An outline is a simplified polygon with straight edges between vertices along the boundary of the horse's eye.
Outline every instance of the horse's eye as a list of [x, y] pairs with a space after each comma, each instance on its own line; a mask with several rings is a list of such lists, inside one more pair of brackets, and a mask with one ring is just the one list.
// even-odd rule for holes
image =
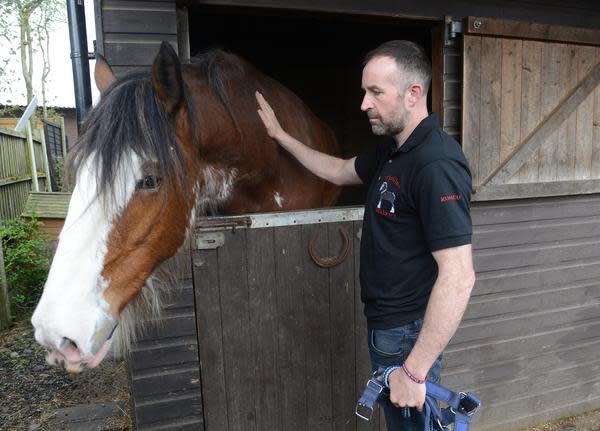
[[142, 189], [151, 190], [155, 189], [161, 184], [162, 180], [162, 178], [157, 176], [151, 175], [147, 175], [142, 179], [138, 181], [136, 185], [136, 189]]

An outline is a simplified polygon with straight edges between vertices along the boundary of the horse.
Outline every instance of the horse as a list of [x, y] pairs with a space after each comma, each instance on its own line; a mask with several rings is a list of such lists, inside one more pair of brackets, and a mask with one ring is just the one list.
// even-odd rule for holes
[[333, 155], [339, 155], [339, 148], [333, 133], [294, 93], [235, 54], [211, 49], [188, 64], [182, 64], [171, 46], [163, 41], [149, 73], [133, 73], [117, 79], [108, 63], [99, 55], [93, 74], [101, 95], [99, 102], [88, 114], [71, 157], [76, 180], [65, 222], [41, 297], [32, 317], [36, 341], [47, 349], [47, 363], [60, 365], [70, 372], [96, 367], [109, 351], [115, 330], [121, 320], [149, 288], [151, 277], [160, 264], [178, 252], [192, 229], [197, 214], [231, 214], [302, 209], [329, 206], [335, 202], [340, 189], [310, 173], [268, 136], [257, 112], [256, 91], [262, 93], [274, 107], [283, 126], [294, 136], [314, 149]]

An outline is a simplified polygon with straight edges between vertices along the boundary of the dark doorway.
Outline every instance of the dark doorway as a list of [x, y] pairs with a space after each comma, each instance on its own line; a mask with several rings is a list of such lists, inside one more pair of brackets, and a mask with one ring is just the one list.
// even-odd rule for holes
[[[213, 47], [219, 47], [241, 55], [260, 69], [288, 87], [304, 100], [313, 111], [333, 129], [341, 146], [343, 157], [351, 157], [377, 143], [379, 138], [373, 136], [365, 115], [359, 110], [362, 98], [361, 82], [362, 62], [365, 54], [383, 42], [393, 39], [409, 39], [421, 44], [431, 57], [432, 47], [432, 27], [436, 23], [401, 20], [387, 17], [374, 17], [232, 7], [189, 6], [189, 24], [190, 52], [192, 56]], [[366, 192], [365, 187], [351, 187], [343, 191], [338, 205], [363, 205]]]

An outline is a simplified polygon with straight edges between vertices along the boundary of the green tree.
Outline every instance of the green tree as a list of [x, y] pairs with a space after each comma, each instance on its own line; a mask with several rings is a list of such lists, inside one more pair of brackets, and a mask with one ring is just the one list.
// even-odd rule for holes
[[[14, 45], [16, 40], [16, 48], [12, 48], [14, 53], [19, 52], [22, 74], [25, 84], [27, 103], [29, 103], [33, 97], [34, 55], [37, 49], [41, 49], [44, 59], [44, 67], [42, 73], [42, 82], [43, 90], [45, 94], [45, 81], [48, 75], [50, 68], [48, 53], [52, 24], [64, 18], [66, 5], [62, 0], [1, 0], [0, 5], [0, 36]], [[9, 63], [10, 59], [4, 59], [5, 64]]]

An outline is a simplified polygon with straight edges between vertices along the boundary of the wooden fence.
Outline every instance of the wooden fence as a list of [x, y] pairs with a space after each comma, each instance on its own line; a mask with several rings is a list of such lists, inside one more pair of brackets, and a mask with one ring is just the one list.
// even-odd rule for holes
[[[32, 188], [32, 176], [30, 158], [26, 135], [9, 130], [0, 128], [0, 220], [12, 218], [20, 214], [24, 207], [29, 193]], [[41, 142], [34, 138], [33, 142], [35, 162], [40, 190], [46, 189], [46, 174], [42, 171], [45, 164], [45, 156]]]

